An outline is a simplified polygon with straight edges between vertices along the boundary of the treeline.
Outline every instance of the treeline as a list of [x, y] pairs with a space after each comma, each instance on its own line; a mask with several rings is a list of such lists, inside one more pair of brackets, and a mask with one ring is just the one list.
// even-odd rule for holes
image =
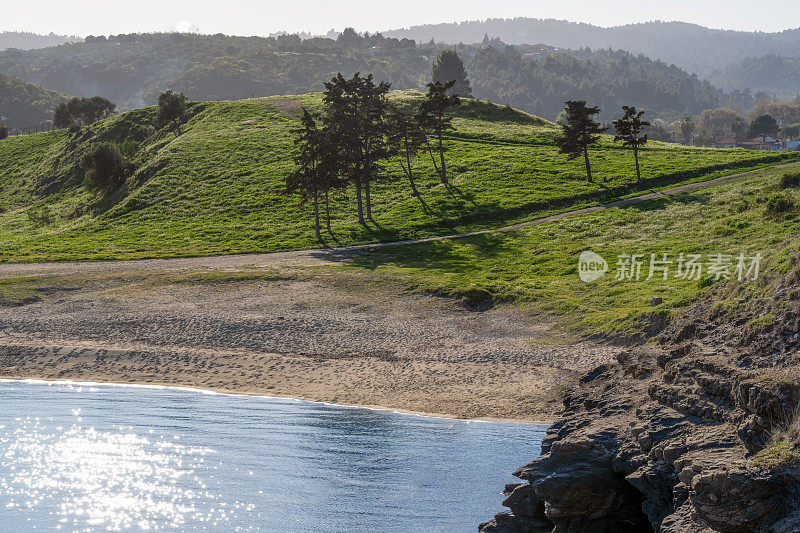
[[424, 89], [432, 60], [445, 49], [457, 49], [472, 77], [474, 97], [506, 104], [553, 120], [567, 98], [588, 98], [608, 110], [629, 103], [673, 121], [681, 116], [732, 103], [748, 108], [758, 99], [755, 95], [729, 96], [678, 68], [623, 52], [579, 50], [542, 53], [531, 53], [531, 47], [508, 47], [497, 39], [474, 45], [448, 45], [391, 38], [378, 34], [360, 34], [348, 29], [335, 39], [326, 37], [302, 39], [298, 34], [264, 38], [184, 34], [133, 34], [89, 38], [84, 42], [31, 51], [9, 50], [0, 53], [0, 71], [79, 97], [100, 94], [116, 103], [121, 110], [155, 104], [159, 94], [168, 86], [184, 92], [192, 100], [234, 99], [318, 91], [318, 80], [334, 77], [337, 72], [372, 72], [376, 80], [391, 83], [394, 89]]
[[56, 46], [69, 42], [74, 42], [80, 40], [78, 37], [72, 36], [57, 35], [53, 33], [43, 35], [27, 32], [4, 31], [0, 33], [0, 51], [11, 48], [24, 50], [42, 48]]
[[295, 159], [298, 168], [286, 179], [286, 194], [299, 193], [304, 202], [313, 202], [316, 238], [321, 238], [320, 205], [324, 200], [326, 227], [331, 232], [329, 192], [354, 185], [358, 219], [361, 224], [372, 219], [371, 183], [380, 179], [389, 179], [388, 175], [382, 174], [380, 163], [390, 158], [398, 157], [409, 183], [412, 195], [419, 196], [414, 179], [412, 160], [423, 149], [429, 154], [436, 173], [443, 184], [448, 185], [448, 178], [443, 137], [446, 132], [454, 129], [449, 111], [460, 104], [460, 97], [452, 92], [456, 81], [443, 82], [435, 81], [427, 84], [427, 94], [417, 107], [391, 105], [387, 99], [390, 83], [376, 82], [371, 74], [363, 78], [358, 72], [349, 80], [339, 74], [325, 84], [323, 114], [317, 118], [304, 108], [300, 128], [295, 131], [299, 152]]
[[[648, 22], [606, 28], [584, 23], [519, 17], [512, 19], [493, 19], [455, 23], [432, 24], [385, 32], [387, 36], [412, 38], [422, 43], [431, 39], [449, 43], [476, 43], [486, 34], [512, 44], [533, 43], [544, 43], [565, 48], [620, 49], [662, 60], [703, 76], [749, 57], [776, 54], [800, 58], [800, 28], [773, 33], [719, 30], [682, 22]], [[775, 9], [775, 17], [782, 16], [781, 9]], [[719, 9], [737, 9], [731, 4]]]
[[739, 107], [731, 106], [708, 109], [696, 116], [686, 116], [670, 125], [658, 120], [655, 125], [659, 129], [655, 136], [666, 135], [668, 140], [701, 146], [712, 146], [720, 140], [733, 139], [737, 142], [765, 135], [786, 140], [800, 139], [800, 98], [795, 100], [781, 101], [764, 100], [757, 103], [749, 113], [744, 113]]

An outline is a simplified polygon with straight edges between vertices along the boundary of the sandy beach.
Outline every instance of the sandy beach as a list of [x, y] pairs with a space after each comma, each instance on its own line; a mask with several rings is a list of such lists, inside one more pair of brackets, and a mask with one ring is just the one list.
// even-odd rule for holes
[[461, 418], [510, 419], [548, 423], [561, 411], [561, 391], [582, 372], [614, 359], [615, 348], [569, 338], [548, 320], [508, 305], [479, 313], [466, 309], [459, 301], [414, 292], [389, 278], [328, 268], [332, 259], [316, 252], [144, 262], [0, 266], [0, 278], [23, 277], [35, 287], [35, 297], [0, 307], [0, 378], [26, 378], [188, 386], [237, 393], [283, 396], [342, 404], [396, 409]]

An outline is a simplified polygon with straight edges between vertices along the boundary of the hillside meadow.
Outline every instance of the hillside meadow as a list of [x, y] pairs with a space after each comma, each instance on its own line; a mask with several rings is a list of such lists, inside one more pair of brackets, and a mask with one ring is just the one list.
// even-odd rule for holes
[[[550, 314], [581, 333], [634, 337], [658, 329], [658, 325], [711, 291], [720, 289], [718, 304], [722, 309], [734, 309], [748, 292], [764, 294], [769, 276], [788, 274], [797, 263], [800, 252], [796, 241], [800, 226], [800, 192], [796, 185], [781, 189], [779, 185], [782, 175], [800, 172], [800, 162], [760, 170], [712, 186], [624, 207], [613, 208], [512, 231], [363, 251], [357, 257], [342, 256], [342, 266], [333, 267], [344, 275], [363, 273], [398, 281], [411, 289], [463, 299], [472, 308], [516, 302], [539, 316]], [[603, 278], [586, 284], [578, 277], [578, 258], [587, 249], [605, 258], [610, 268]], [[643, 256], [639, 279], [616, 279], [622, 254]], [[744, 254], [747, 268], [756, 254], [761, 255], [759, 280], [739, 282], [736, 270], [738, 254]], [[702, 272], [688, 280], [678, 275], [679, 255], [701, 254]], [[709, 275], [715, 254], [728, 255], [730, 279]], [[660, 269], [649, 280], [651, 253], [659, 260], [667, 253], [667, 280]], [[755, 328], [770, 322], [771, 316], [754, 316], [744, 327]], [[651, 298], [661, 298], [663, 302], [653, 307]]]
[[[496, 227], [691, 181], [704, 180], [789, 159], [795, 155], [691, 148], [652, 142], [640, 153], [645, 184], [636, 184], [632, 154], [607, 136], [591, 154], [597, 184], [586, 183], [582, 161], [568, 161], [553, 145], [557, 127], [544, 120], [509, 108], [474, 100], [468, 101], [456, 112], [455, 131], [446, 139], [451, 186], [439, 185], [428, 154], [420, 154], [414, 162], [421, 198], [413, 198], [397, 161], [390, 161], [373, 189], [374, 221], [363, 227], [357, 223], [352, 189], [332, 196], [332, 233], [319, 242], [314, 237], [311, 207], [283, 193], [285, 177], [293, 170], [293, 129], [297, 126], [301, 105], [316, 113], [322, 109], [321, 94], [312, 94], [225, 102], [193, 102], [179, 136], [168, 128], [154, 128], [156, 108], [138, 109], [97, 123], [74, 134], [65, 130], [12, 138], [0, 142], [0, 261], [131, 259], [263, 252], [399, 240]], [[110, 195], [86, 186], [80, 160], [87, 149], [99, 141], [120, 143], [136, 169], [125, 186]], [[413, 91], [395, 91], [390, 98], [400, 105], [414, 105], [421, 95]]]

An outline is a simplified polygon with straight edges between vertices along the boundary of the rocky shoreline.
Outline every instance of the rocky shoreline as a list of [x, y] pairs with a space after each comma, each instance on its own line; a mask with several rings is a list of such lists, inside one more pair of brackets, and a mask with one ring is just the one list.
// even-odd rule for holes
[[759, 288], [731, 287], [698, 304], [666, 328], [656, 343], [635, 347], [617, 355], [618, 364], [601, 366], [582, 378], [579, 385], [565, 396], [563, 416], [550, 428], [539, 459], [521, 468], [516, 474], [523, 482], [506, 486], [504, 505], [510, 509], [479, 528], [482, 533], [563, 532], [723, 532], [727, 533], [768, 532], [784, 533], [800, 531], [800, 478], [797, 412], [800, 408], [800, 285], [797, 271], [765, 281]]

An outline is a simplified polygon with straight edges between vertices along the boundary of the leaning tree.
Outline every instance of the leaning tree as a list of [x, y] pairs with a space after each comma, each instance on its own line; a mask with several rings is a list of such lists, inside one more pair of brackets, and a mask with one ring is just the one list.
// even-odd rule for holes
[[446, 131], [455, 129], [452, 124], [452, 118], [449, 114], [450, 109], [460, 105], [460, 99], [458, 95], [448, 93], [454, 85], [454, 80], [443, 84], [438, 81], [427, 84], [428, 92], [420, 105], [419, 112], [419, 120], [421, 127], [436, 138], [440, 164], [437, 165], [430, 142], [427, 143], [428, 150], [441, 183], [448, 184], [446, 165], [444, 154], [443, 135]]
[[408, 179], [412, 190], [412, 196], [420, 196], [416, 187], [412, 165], [412, 159], [425, 145], [427, 141], [427, 136], [420, 125], [417, 115], [409, 110], [399, 108], [395, 106], [390, 109], [387, 122], [388, 126], [388, 140], [391, 153], [400, 157], [400, 163], [404, 173]]

